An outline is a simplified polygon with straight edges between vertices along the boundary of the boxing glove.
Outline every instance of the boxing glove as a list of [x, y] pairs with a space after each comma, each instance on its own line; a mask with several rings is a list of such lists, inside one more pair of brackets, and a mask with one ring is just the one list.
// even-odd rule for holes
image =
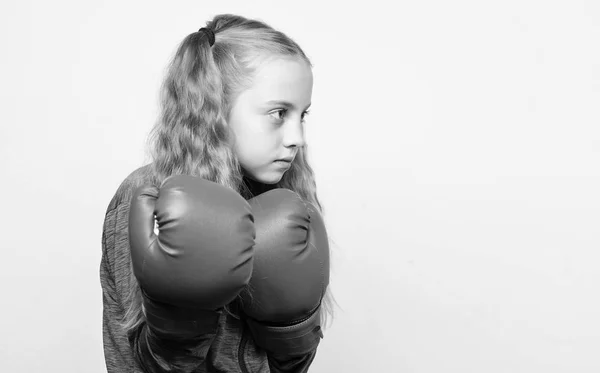
[[[253, 249], [255, 233], [250, 205], [236, 192], [213, 182], [192, 176], [177, 175], [167, 178], [159, 188], [152, 186], [141, 186], [134, 191], [129, 210], [129, 238], [133, 271], [142, 292], [144, 310], [147, 327], [138, 345], [141, 362], [149, 371], [159, 370], [160, 364], [150, 360], [156, 357], [168, 363], [184, 359], [177, 354], [191, 353], [205, 355], [216, 332], [222, 308], [235, 299], [251, 278], [253, 263]], [[178, 346], [187, 346], [187, 351], [178, 350]], [[158, 234], [154, 233], [155, 221], [158, 227]]]
[[[290, 357], [299, 357], [313, 353], [305, 366], [310, 364], [322, 336], [319, 310], [321, 302], [329, 283], [329, 249], [327, 233], [321, 215], [315, 207], [306, 203], [294, 192], [284, 189], [274, 189], [249, 200], [254, 217], [256, 233], [254, 251], [254, 263], [253, 274], [248, 287], [241, 293], [240, 304], [255, 343], [280, 362]], [[286, 370], [275, 368], [270, 360], [271, 371], [301, 371], [296, 369]]]

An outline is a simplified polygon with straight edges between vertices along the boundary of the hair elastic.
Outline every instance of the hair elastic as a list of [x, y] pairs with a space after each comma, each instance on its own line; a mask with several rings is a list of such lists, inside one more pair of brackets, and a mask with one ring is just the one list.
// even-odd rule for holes
[[215, 41], [215, 35], [213, 31], [209, 28], [208, 28], [203, 27], [199, 29], [198, 32], [202, 32], [206, 34], [209, 40], [209, 45], [212, 47], [214, 45]]

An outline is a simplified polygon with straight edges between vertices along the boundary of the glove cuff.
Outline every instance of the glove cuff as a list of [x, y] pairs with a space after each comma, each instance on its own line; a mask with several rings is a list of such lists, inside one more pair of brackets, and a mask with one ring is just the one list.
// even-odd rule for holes
[[275, 355], [294, 356], [300, 356], [315, 350], [323, 337], [323, 335], [320, 324], [320, 317], [319, 308], [307, 319], [297, 324], [281, 326], [266, 325], [250, 318], [246, 318], [247, 324], [252, 334], [255, 344], [266, 351]]
[[214, 334], [218, 327], [219, 321], [222, 311], [220, 310], [207, 310], [194, 307], [180, 307], [164, 304], [154, 301], [147, 297], [144, 297], [144, 312], [148, 326], [152, 329], [153, 334], [159, 337], [174, 340], [182, 340], [193, 339], [208, 334]]

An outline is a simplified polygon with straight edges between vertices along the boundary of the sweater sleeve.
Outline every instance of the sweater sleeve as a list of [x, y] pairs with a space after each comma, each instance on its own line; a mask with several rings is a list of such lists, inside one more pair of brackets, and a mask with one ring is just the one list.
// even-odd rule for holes
[[121, 373], [142, 372], [136, 366], [126, 331], [120, 324], [124, 318], [127, 307], [125, 300], [132, 274], [130, 268], [130, 259], [126, 248], [127, 242], [125, 225], [127, 223], [125, 206], [119, 204], [109, 209], [106, 214], [103, 228], [102, 241], [102, 256], [100, 266], [100, 278], [102, 290], [103, 310], [103, 340], [105, 360], [108, 373]]

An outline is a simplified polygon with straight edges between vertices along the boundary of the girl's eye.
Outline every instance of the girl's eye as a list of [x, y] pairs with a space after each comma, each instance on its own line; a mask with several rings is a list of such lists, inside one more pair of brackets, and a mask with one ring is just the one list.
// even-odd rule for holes
[[310, 111], [305, 111], [302, 115], [302, 120], [304, 123], [306, 116], [308, 116], [310, 113]]
[[[284, 120], [286, 113], [287, 115], [288, 110], [286, 109], [279, 109], [269, 113], [269, 114], [279, 121], [280, 121]], [[304, 123], [304, 121], [306, 116], [309, 115], [310, 111], [306, 111], [302, 114], [301, 118]]]
[[283, 120], [285, 115], [287, 111], [287, 109], [279, 109], [270, 113], [271, 116], [278, 120]]

